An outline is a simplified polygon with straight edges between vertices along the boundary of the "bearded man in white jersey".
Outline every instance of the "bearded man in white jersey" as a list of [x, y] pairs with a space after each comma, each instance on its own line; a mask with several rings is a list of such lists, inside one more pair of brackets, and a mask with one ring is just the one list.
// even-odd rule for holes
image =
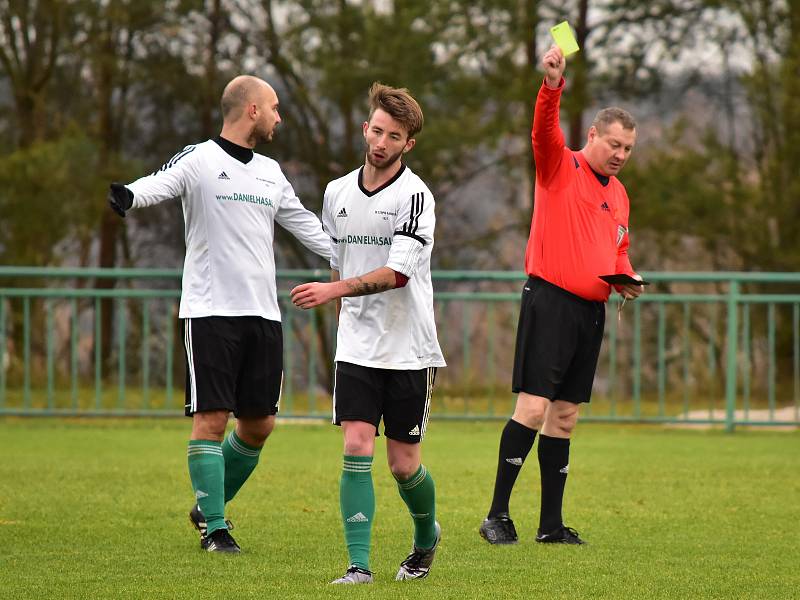
[[[277, 162], [252, 151], [256, 144], [270, 142], [280, 119], [277, 93], [267, 82], [252, 76], [238, 76], [226, 85], [221, 100], [223, 127], [217, 138], [184, 148], [157, 171], [126, 186], [112, 182], [109, 197], [110, 207], [123, 217], [128, 210], [152, 205], [174, 198], [181, 198], [185, 222], [186, 250], [179, 315], [182, 324], [186, 354], [186, 415], [192, 417], [192, 430], [188, 448], [188, 467], [196, 501], [188, 516], [201, 535], [201, 548], [210, 552], [238, 553], [241, 549], [229, 533], [230, 523], [224, 519], [225, 504], [233, 498], [257, 465], [261, 449], [274, 427], [282, 381], [282, 332], [276, 290], [273, 244], [275, 221], [290, 232], [308, 248], [324, 258], [330, 258], [330, 240], [317, 217], [303, 207]], [[236, 428], [223, 440], [230, 411], [236, 416]]]
[[323, 226], [331, 240], [332, 283], [306, 283], [291, 290], [293, 304], [306, 310], [336, 299], [339, 316], [332, 422], [342, 427], [344, 438], [344, 461], [340, 484], [340, 506], [350, 565], [345, 574], [331, 583], [356, 584], [373, 582], [369, 561], [370, 541], [375, 502], [371, 470], [378, 425], [383, 418], [389, 466], [414, 523], [413, 551], [401, 562], [396, 580], [421, 579], [428, 575], [442, 534], [435, 516], [435, 486], [430, 474], [422, 463], [420, 445], [425, 433], [436, 369], [445, 365], [436, 335], [430, 265], [435, 220], [433, 195], [424, 183], [401, 160], [415, 145], [415, 136], [423, 126], [422, 110], [408, 91], [375, 83], [369, 92], [370, 114], [362, 129], [367, 147], [365, 165], [326, 186], [323, 208]]

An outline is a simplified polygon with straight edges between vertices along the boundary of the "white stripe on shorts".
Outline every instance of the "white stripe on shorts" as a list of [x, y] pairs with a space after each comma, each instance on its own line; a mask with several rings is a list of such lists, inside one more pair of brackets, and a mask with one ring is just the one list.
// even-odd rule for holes
[[334, 375], [333, 387], [332, 400], [332, 424], [336, 424], [336, 382], [337, 366], [335, 362]]
[[430, 366], [427, 370], [427, 385], [425, 406], [420, 434], [420, 441], [423, 441], [427, 427], [434, 381], [435, 377], [435, 368]]
[[184, 336], [184, 341], [189, 372], [190, 400], [190, 412], [193, 413], [197, 411], [197, 391], [195, 374], [195, 370], [193, 362], [191, 323], [191, 319], [187, 318], [186, 320]]

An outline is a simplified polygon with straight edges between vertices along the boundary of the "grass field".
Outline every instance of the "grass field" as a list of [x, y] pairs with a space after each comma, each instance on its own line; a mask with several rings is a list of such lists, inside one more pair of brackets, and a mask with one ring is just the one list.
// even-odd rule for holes
[[0, 418], [3, 459], [0, 465], [0, 598], [425, 598], [566, 598], [799, 598], [800, 594], [800, 437], [796, 432], [739, 431], [735, 435], [640, 426], [583, 425], [573, 443], [565, 512], [567, 524], [578, 529], [590, 544], [583, 547], [542, 546], [533, 542], [538, 516], [538, 469], [533, 452], [523, 470], [510, 506], [522, 540], [514, 547], [490, 547], [476, 533], [489, 503], [500, 423], [431, 422], [425, 444], [425, 462], [436, 480], [443, 541], [430, 577], [422, 582], [394, 583], [393, 576], [411, 544], [411, 523], [385, 465], [383, 439], [379, 439], [375, 472], [377, 508], [372, 557], [375, 585], [339, 588], [327, 585], [348, 566], [338, 513], [338, 481], [341, 459], [340, 434], [330, 425], [280, 423], [254, 476], [227, 509], [244, 554], [231, 557], [202, 553], [186, 516], [192, 500], [186, 467], [187, 420], [32, 420]]

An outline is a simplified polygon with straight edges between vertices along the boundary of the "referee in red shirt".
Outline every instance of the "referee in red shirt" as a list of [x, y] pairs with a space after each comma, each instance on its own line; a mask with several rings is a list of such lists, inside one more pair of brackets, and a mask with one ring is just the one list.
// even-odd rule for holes
[[[623, 186], [616, 177], [630, 156], [637, 135], [632, 115], [619, 108], [605, 108], [597, 114], [588, 132], [586, 146], [578, 152], [567, 149], [558, 119], [566, 62], [560, 49], [555, 45], [542, 57], [545, 79], [536, 99], [532, 135], [536, 169], [535, 202], [525, 262], [528, 279], [522, 293], [513, 375], [513, 391], [518, 394], [515, 411], [502, 432], [492, 506], [479, 531], [490, 544], [516, 543], [518, 537], [509, 513], [509, 498], [520, 469], [540, 430], [538, 453], [541, 477], [541, 504], [537, 542], [577, 544], [584, 543], [575, 530], [564, 525], [562, 518], [562, 501], [569, 465], [570, 436], [578, 419], [579, 404], [589, 402], [604, 328], [605, 308], [611, 289], [599, 276], [623, 272], [638, 279], [627, 256], [629, 201]], [[642, 285], [617, 285], [617, 291], [628, 300], [641, 295]]]

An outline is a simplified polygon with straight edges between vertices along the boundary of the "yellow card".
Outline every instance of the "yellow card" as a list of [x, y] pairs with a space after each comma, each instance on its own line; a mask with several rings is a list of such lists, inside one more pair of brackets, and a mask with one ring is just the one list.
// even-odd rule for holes
[[579, 46], [567, 21], [563, 21], [550, 29], [551, 34], [553, 38], [565, 57], [571, 55], [579, 50]]

